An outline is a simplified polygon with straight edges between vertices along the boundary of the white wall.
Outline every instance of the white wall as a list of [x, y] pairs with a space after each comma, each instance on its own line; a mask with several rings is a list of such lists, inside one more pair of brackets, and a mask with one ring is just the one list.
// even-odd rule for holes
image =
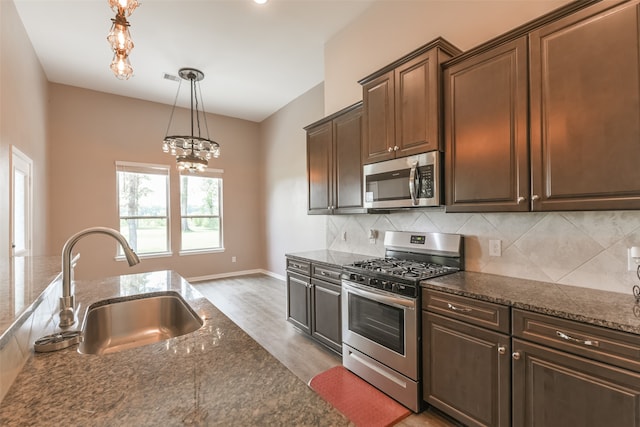
[[285, 253], [326, 248], [326, 216], [307, 215], [306, 134], [303, 127], [323, 117], [323, 84], [313, 88], [261, 123], [262, 155], [264, 163], [264, 186], [265, 242], [266, 266], [267, 270], [285, 276]]
[[33, 230], [32, 255], [42, 255], [46, 253], [48, 233], [47, 152], [47, 116], [48, 84], [46, 78], [23, 26], [13, 2], [2, 0], [0, 4], [0, 188], [0, 259], [8, 259], [10, 254], [9, 213], [10, 181], [10, 147], [14, 145], [33, 160], [33, 174], [32, 187], [34, 196], [33, 215]]

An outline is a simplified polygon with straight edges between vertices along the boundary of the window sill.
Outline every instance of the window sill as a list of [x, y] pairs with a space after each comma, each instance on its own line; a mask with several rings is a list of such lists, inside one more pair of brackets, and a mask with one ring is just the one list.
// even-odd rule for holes
[[196, 255], [214, 253], [220, 253], [225, 252], [225, 248], [215, 248], [217, 249], [213, 249], [191, 250], [187, 250], [181, 251], [179, 252], [179, 256], [192, 255]]

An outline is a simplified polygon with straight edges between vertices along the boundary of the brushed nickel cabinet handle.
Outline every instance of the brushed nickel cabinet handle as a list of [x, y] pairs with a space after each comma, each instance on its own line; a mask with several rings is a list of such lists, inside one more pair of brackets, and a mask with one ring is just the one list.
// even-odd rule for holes
[[567, 334], [560, 331], [556, 331], [556, 335], [561, 338], [568, 341], [588, 346], [599, 347], [599, 341], [590, 339], [585, 340], [572, 337]]
[[541, 198], [537, 195], [533, 195], [532, 197], [532, 201], [536, 201], [540, 199]]
[[514, 360], [518, 360], [522, 357], [521, 356], [520, 352], [517, 351], [512, 353], [512, 357]]
[[468, 312], [472, 311], [472, 309], [467, 307], [459, 307], [455, 306], [450, 303], [447, 303], [448, 308], [454, 311], [463, 312]]
[[526, 198], [521, 196], [520, 195], [517, 199], [517, 204], [520, 204], [526, 200]]
[[388, 147], [388, 151], [390, 154], [393, 150], [393, 147]]
[[393, 150], [396, 151], [400, 150], [399, 149], [399, 147], [398, 146], [394, 146]]
[[503, 355], [506, 353], [506, 347], [501, 345], [497, 347], [498, 354]]

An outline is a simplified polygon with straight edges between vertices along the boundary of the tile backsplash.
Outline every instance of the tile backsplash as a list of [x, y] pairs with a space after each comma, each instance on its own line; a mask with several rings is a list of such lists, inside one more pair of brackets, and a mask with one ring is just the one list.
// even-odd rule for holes
[[[465, 236], [465, 254], [466, 270], [564, 284], [631, 294], [632, 285], [640, 284], [636, 272], [627, 270], [627, 248], [640, 245], [640, 211], [604, 211], [532, 213], [487, 213], [477, 214], [445, 213], [442, 208], [430, 209], [406, 210], [388, 214], [346, 215], [327, 216], [327, 249], [377, 256], [384, 255], [384, 231], [389, 230], [457, 233]], [[499, 257], [489, 255], [489, 240], [501, 240], [503, 254]], [[369, 229], [378, 230], [379, 235], [373, 244], [369, 239]]]

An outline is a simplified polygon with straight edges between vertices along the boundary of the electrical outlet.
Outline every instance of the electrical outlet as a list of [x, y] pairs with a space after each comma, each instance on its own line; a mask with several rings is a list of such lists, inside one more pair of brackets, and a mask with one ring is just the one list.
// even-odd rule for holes
[[237, 259], [236, 260], [236, 256], [232, 256], [231, 259], [232, 263], [235, 263]]
[[640, 266], [640, 247], [634, 246], [635, 247], [628, 248], [628, 255], [627, 259], [628, 263], [628, 271], [636, 271], [638, 267], [639, 264]]
[[490, 256], [499, 257], [501, 256], [502, 247], [501, 246], [501, 240], [489, 240], [489, 254]]

